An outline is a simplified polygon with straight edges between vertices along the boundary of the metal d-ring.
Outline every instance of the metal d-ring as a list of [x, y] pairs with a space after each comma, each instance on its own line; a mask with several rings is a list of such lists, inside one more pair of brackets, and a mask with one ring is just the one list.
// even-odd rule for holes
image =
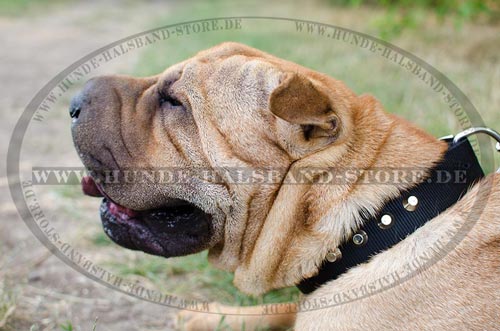
[[[497, 141], [496, 146], [495, 145], [497, 151], [500, 152], [500, 134], [496, 131], [490, 128], [482, 127], [473, 127], [468, 129], [461, 132], [454, 136], [453, 141], [453, 143], [456, 143], [462, 139], [474, 134], [480, 133], [484, 133], [495, 139]], [[500, 167], [497, 171], [497, 173], [500, 173]]]

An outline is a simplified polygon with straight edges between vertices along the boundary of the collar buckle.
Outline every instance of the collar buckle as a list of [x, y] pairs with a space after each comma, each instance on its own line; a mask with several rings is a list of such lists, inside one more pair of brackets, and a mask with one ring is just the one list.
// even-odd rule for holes
[[[497, 152], [500, 152], [500, 134], [496, 131], [490, 128], [484, 127], [473, 127], [468, 129], [467, 129], [459, 133], [453, 137], [453, 142], [454, 144], [467, 137], [474, 134], [483, 133], [488, 135], [494, 139], [496, 140], [496, 148]], [[500, 168], [498, 168], [496, 172], [500, 174]]]

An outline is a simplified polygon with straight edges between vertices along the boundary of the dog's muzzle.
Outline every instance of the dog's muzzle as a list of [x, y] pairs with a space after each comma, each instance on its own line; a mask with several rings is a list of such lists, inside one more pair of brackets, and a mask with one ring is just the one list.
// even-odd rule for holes
[[[213, 217], [191, 203], [177, 198], [175, 193], [166, 185], [155, 183], [127, 183], [111, 184], [106, 182], [105, 175], [106, 171], [118, 171], [124, 167], [134, 167], [139, 161], [136, 155], [132, 155], [131, 151], [140, 155], [151, 132], [145, 129], [151, 126], [151, 117], [146, 110], [138, 111], [133, 107], [124, 105], [134, 105], [145, 90], [154, 83], [155, 79], [136, 79], [128, 77], [102, 77], [92, 78], [72, 100], [69, 111], [72, 121], [72, 134], [76, 149], [90, 175], [82, 179], [82, 190], [86, 195], [104, 198], [100, 208], [101, 218], [105, 232], [116, 243], [124, 247], [166, 257], [192, 254], [209, 248], [213, 243]], [[134, 122], [124, 129], [123, 122], [129, 123]], [[125, 133], [129, 139], [126, 145]]]

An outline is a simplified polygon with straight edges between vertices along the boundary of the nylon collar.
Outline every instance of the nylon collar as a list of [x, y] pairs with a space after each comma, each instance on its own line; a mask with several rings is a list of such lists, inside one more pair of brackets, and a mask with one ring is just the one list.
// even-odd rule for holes
[[369, 260], [373, 256], [390, 248], [404, 239], [426, 223], [454, 204], [466, 193], [468, 189], [484, 175], [468, 139], [464, 139], [454, 142], [452, 138], [443, 139], [448, 142], [448, 149], [442, 161], [432, 169], [427, 179], [411, 189], [401, 192], [400, 196], [387, 202], [375, 217], [365, 217], [364, 225], [347, 241], [334, 251], [330, 252], [316, 276], [301, 281], [297, 286], [302, 293], [308, 294], [327, 282], [334, 280], [351, 268]]

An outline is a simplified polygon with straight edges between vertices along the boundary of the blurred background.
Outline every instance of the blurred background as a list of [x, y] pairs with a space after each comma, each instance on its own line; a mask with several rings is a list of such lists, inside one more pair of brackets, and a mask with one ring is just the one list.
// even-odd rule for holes
[[[0, 0], [1, 58], [0, 77], [2, 81], [0, 135], [3, 142], [0, 151], [4, 159], [15, 123], [33, 96], [53, 77], [86, 54], [121, 38], [156, 27], [204, 18], [232, 16], [261, 16], [294, 18], [332, 24], [380, 37], [420, 57], [450, 78], [471, 100], [488, 126], [500, 131], [500, 2], [471, 0], [315, 0], [299, 3], [257, 0], [250, 4], [230, 1], [127, 1]], [[39, 243], [20, 218], [10, 198], [4, 161], [0, 166], [0, 330], [171, 330], [177, 309], [151, 304], [119, 293], [96, 283], [64, 264]], [[197, 34], [171, 39], [120, 57], [90, 75], [114, 73], [145, 76], [155, 74], [201, 50], [226, 40], [239, 41], [343, 80], [357, 93], [371, 93], [381, 100], [388, 111], [398, 114], [419, 125], [437, 137], [461, 131], [459, 123], [442, 99], [419, 80], [386, 59], [343, 42], [331, 42], [315, 34], [298, 33], [294, 24], [270, 20], [243, 22], [243, 29]], [[167, 260], [120, 248], [111, 242], [102, 231], [98, 215], [99, 200], [83, 196], [78, 185], [36, 187], [36, 193], [47, 217], [63, 238], [95, 263], [122, 277], [180, 297], [242, 305], [296, 300], [299, 292], [294, 288], [282, 289], [257, 298], [245, 296], [232, 285], [232, 275], [213, 268], [206, 262], [206, 253]], [[42, 125], [30, 125], [23, 146], [20, 168], [28, 174], [33, 166], [81, 166], [72, 144], [67, 109], [71, 95], [82, 86], [77, 84], [55, 104]], [[483, 160], [490, 170], [500, 165], [498, 156], [495, 160]]]

